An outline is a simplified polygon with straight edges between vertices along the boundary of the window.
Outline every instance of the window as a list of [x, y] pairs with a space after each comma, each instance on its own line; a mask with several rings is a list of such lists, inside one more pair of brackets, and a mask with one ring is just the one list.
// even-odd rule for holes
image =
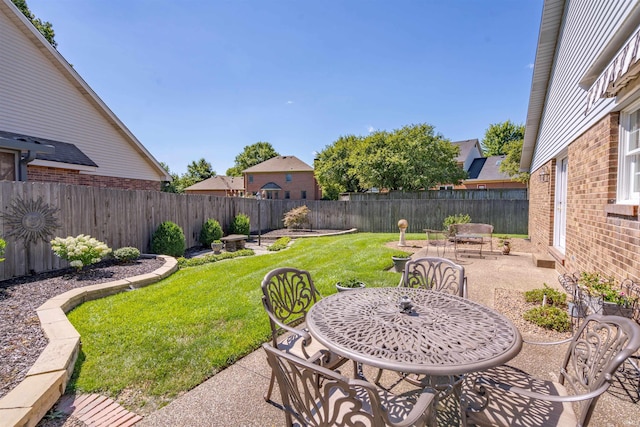
[[477, 189], [487, 189], [486, 185], [484, 184], [478, 184], [477, 187]]
[[274, 193], [274, 199], [279, 199], [279, 192], [277, 191], [275, 192]]
[[285, 176], [285, 181], [288, 182], [292, 182], [292, 175], [289, 173], [288, 172]]
[[621, 204], [638, 204], [640, 201], [640, 104], [636, 103], [631, 109], [621, 115], [621, 125], [619, 151], [619, 164], [617, 198], [617, 202]]
[[440, 185], [439, 190], [453, 190], [453, 185], [443, 185], [445, 186], [441, 186]]
[[253, 183], [253, 175], [248, 175], [248, 181], [249, 183]]
[[290, 199], [290, 191], [285, 191], [284, 194], [284, 199]]
[[307, 197], [307, 192], [304, 190], [302, 190], [301, 193], [301, 199], [306, 199]]

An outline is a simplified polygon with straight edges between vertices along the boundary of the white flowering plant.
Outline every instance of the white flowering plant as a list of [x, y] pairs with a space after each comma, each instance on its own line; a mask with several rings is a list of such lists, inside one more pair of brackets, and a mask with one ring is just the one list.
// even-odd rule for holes
[[81, 234], [75, 237], [70, 236], [65, 238], [58, 237], [54, 238], [51, 242], [52, 251], [59, 257], [65, 260], [69, 261], [70, 265], [80, 270], [85, 266], [99, 262], [112, 251], [105, 243], [99, 241], [91, 236]]

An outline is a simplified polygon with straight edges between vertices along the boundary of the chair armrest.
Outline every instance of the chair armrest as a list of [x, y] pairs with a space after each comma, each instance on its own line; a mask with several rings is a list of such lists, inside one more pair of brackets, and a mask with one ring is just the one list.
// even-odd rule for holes
[[307, 331], [290, 326], [285, 324], [276, 317], [273, 314], [268, 308], [265, 300], [263, 296], [263, 303], [265, 310], [267, 314], [271, 320], [273, 322], [279, 327], [284, 330], [300, 336], [303, 338], [303, 342], [304, 346], [310, 345], [311, 339], [311, 335]]
[[611, 376], [607, 375], [605, 383], [600, 387], [592, 392], [568, 396], [549, 395], [535, 392], [525, 389], [507, 384], [495, 381], [489, 378], [480, 377], [476, 381], [483, 386], [488, 386], [500, 389], [534, 399], [544, 400], [554, 402], [578, 402], [583, 400], [592, 399], [599, 396], [607, 390], [611, 383]]
[[395, 423], [391, 422], [388, 418], [386, 407], [384, 412], [386, 424], [396, 427], [409, 427], [415, 425], [421, 420], [426, 420], [429, 411], [434, 409], [431, 407], [435, 396], [435, 392], [429, 388], [425, 388], [407, 416], [402, 421]]

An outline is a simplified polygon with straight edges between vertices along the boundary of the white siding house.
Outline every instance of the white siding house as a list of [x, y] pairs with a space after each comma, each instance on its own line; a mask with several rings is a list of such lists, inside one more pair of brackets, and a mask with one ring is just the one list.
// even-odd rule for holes
[[529, 232], [540, 256], [551, 255], [556, 261], [556, 267], [563, 272], [595, 271], [621, 279], [640, 280], [640, 225], [638, 214], [640, 187], [640, 68], [640, 3], [636, 0], [544, 0], [520, 169], [531, 172]]
[[0, 0], [0, 131], [72, 144], [94, 162], [98, 166], [71, 165], [61, 161], [36, 159], [29, 164], [29, 176], [36, 166], [72, 171], [76, 174], [110, 178], [102, 180], [93, 178], [94, 183], [115, 182], [120, 178], [138, 180], [160, 188], [160, 182], [170, 180], [169, 176], [149, 152], [92, 90], [66, 61], [41, 35], [13, 4], [11, 0]]

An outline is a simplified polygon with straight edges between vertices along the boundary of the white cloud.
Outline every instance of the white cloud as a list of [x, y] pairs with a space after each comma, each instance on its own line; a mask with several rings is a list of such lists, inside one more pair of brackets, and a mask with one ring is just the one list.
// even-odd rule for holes
[[288, 105], [290, 105], [294, 103], [294, 101], [290, 100], [289, 100], [285, 103]]
[[368, 132], [371, 133], [375, 132], [376, 130], [373, 126], [369, 126], [368, 128]]
[[533, 63], [529, 63], [527, 66], [527, 68], [532, 69], [534, 68], [534, 64]]

